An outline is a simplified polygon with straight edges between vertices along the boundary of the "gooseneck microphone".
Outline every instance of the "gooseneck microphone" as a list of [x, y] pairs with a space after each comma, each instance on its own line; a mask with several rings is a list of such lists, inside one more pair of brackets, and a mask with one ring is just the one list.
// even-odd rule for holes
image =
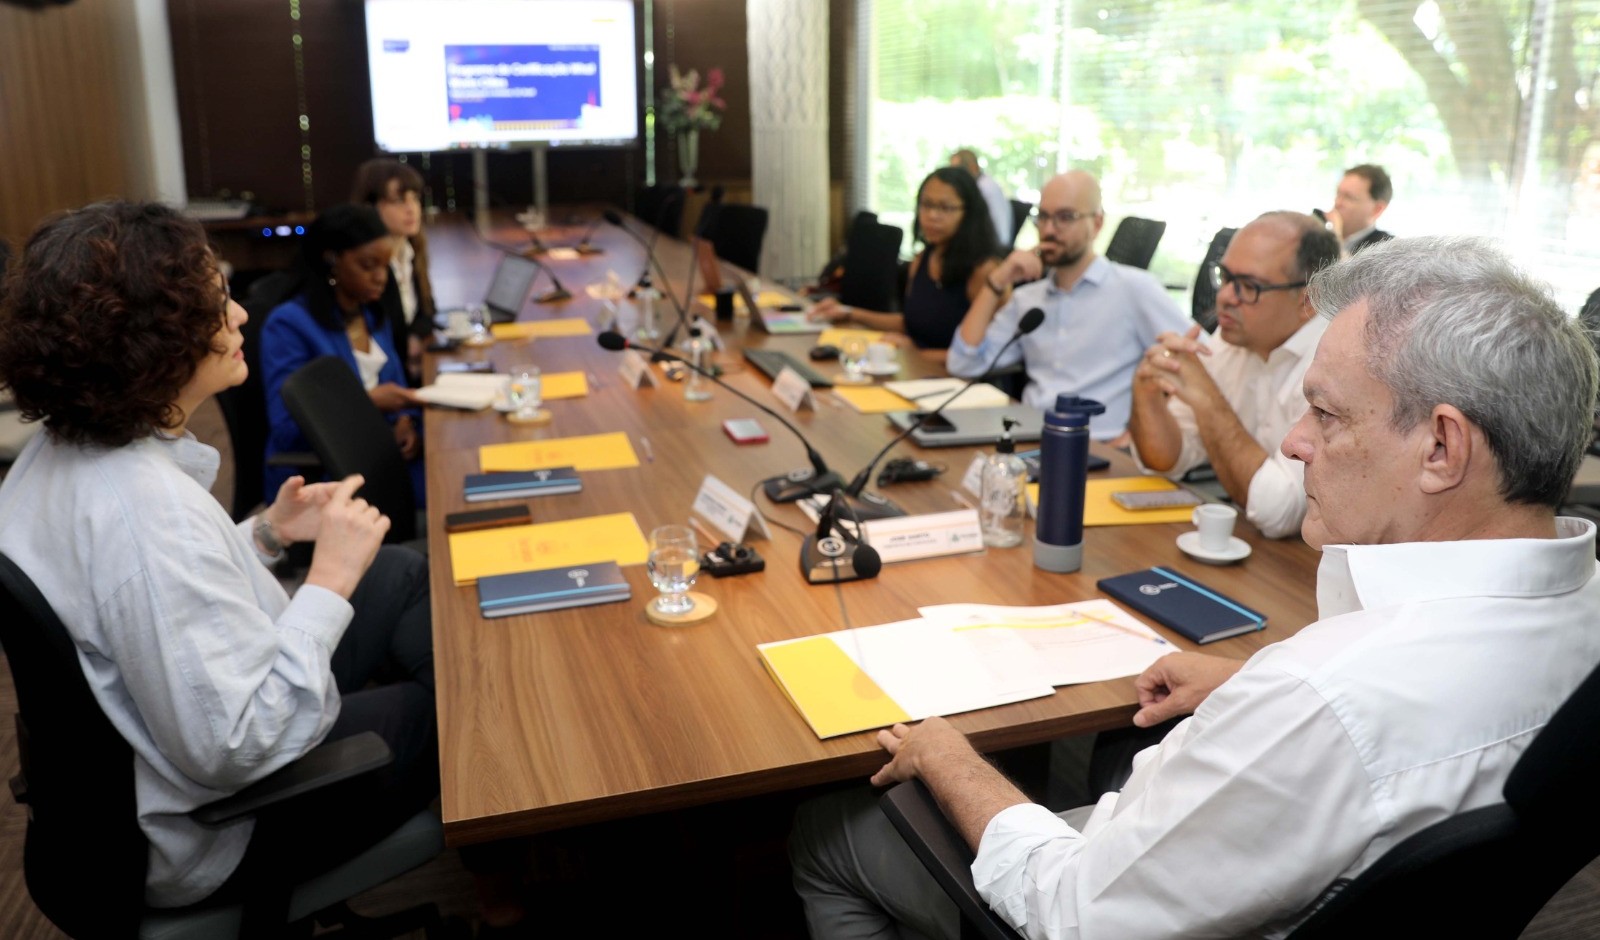
[[[671, 346], [681, 328], [686, 334], [688, 329], [686, 306], [693, 300], [692, 288], [695, 267], [692, 257], [685, 300], [682, 304], [670, 287], [670, 282], [653, 249], [654, 238], [659, 232], [659, 227], [648, 241], [627, 225], [623, 216], [615, 210], [608, 209], [603, 212], [604, 220], [622, 230], [644, 247], [647, 255], [646, 271], [640, 285], [648, 283], [649, 268], [653, 265], [662, 282], [663, 293], [671, 303], [677, 315], [677, 322], [662, 343], [663, 347]], [[661, 361], [661, 355], [658, 351], [652, 361]]]
[[594, 218], [584, 232], [581, 239], [574, 249], [581, 255], [593, 255], [603, 253], [603, 249], [591, 243], [591, 238], [598, 225], [604, 220], [604, 216]]
[[843, 482], [842, 477], [830, 470], [820, 455], [798, 428], [776, 411], [722, 380], [719, 376], [695, 364], [688, 359], [669, 350], [633, 342], [615, 331], [606, 331], [599, 334], [598, 341], [601, 347], [611, 351], [619, 351], [630, 348], [681, 363], [691, 370], [709, 379], [716, 384], [775, 419], [792, 433], [804, 447], [812, 468], [812, 479], [819, 481], [819, 489], [830, 490], [839, 488]]
[[523, 255], [535, 263], [549, 278], [553, 286], [551, 290], [533, 298], [535, 303], [546, 304], [570, 300], [573, 295], [561, 283], [551, 267], [530, 255]]
[[1028, 310], [1020, 317], [1014, 333], [991, 360], [987, 368], [942, 402], [933, 411], [922, 414], [880, 450], [843, 490], [844, 494], [854, 499], [862, 499], [859, 508], [869, 519], [904, 514], [890, 503], [882, 502], [895, 511], [880, 511], [876, 500], [863, 499], [864, 490], [877, 464], [892, 449], [925, 423], [941, 413], [949, 405], [977, 383], [992, 376], [997, 363], [1010, 347], [1044, 323], [1045, 315], [1041, 308], [1036, 307]]

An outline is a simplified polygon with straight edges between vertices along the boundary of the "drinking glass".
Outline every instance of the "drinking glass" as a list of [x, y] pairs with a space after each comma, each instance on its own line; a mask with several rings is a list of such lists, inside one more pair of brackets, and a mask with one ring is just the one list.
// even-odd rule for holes
[[486, 345], [490, 339], [488, 310], [485, 305], [480, 304], [469, 307], [468, 312], [469, 334], [465, 341], [469, 345]]
[[694, 609], [694, 601], [687, 593], [695, 582], [699, 566], [699, 559], [695, 533], [690, 527], [683, 525], [664, 525], [653, 530], [649, 538], [648, 571], [652, 582], [661, 595], [652, 602], [656, 611], [665, 614], [682, 614]]
[[867, 352], [867, 343], [862, 337], [852, 336], [841, 342], [840, 359], [847, 381], [854, 384], [865, 383], [865, 368]]
[[515, 417], [525, 421], [531, 420], [538, 415], [542, 401], [542, 381], [540, 368], [534, 364], [513, 366], [508, 375], [507, 384], [507, 399]]

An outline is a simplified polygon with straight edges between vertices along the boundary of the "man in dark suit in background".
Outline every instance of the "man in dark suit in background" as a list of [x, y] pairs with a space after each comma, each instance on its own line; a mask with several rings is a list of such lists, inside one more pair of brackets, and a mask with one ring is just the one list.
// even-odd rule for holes
[[1361, 164], [1346, 171], [1336, 191], [1334, 208], [1326, 213], [1328, 224], [1342, 243], [1344, 255], [1349, 257], [1361, 249], [1391, 239], [1393, 235], [1377, 228], [1376, 223], [1387, 207], [1393, 196], [1392, 180], [1382, 166], [1374, 164]]

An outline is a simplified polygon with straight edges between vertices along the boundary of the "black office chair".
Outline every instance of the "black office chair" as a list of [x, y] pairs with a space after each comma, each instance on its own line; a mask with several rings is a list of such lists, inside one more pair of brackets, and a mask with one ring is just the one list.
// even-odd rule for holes
[[676, 184], [660, 184], [641, 188], [635, 198], [636, 216], [666, 234], [676, 237], [680, 236], [685, 195], [684, 188]]
[[1022, 227], [1028, 220], [1033, 209], [1033, 204], [1015, 199], [1009, 200], [1012, 210], [1012, 220], [1011, 237], [1005, 247], [1009, 249], [1014, 247], [1016, 239]]
[[1218, 321], [1216, 308], [1218, 292], [1209, 279], [1209, 268], [1221, 260], [1238, 229], [1225, 226], [1217, 232], [1209, 245], [1196, 276], [1192, 293], [1191, 318], [1208, 332], [1214, 332]]
[[863, 220], [858, 217], [848, 235], [839, 290], [839, 300], [846, 305], [881, 311], [895, 311], [900, 309], [900, 296], [896, 293], [898, 277], [898, 263], [903, 234], [902, 228], [877, 222], [875, 218]]
[[391, 520], [385, 543], [408, 543], [425, 553], [425, 545], [417, 544], [418, 518], [409, 468], [396, 443], [391, 426], [371, 400], [354, 371], [338, 356], [318, 357], [297, 370], [283, 384], [281, 392], [286, 407], [306, 437], [330, 479], [341, 479], [358, 472], [366, 478], [359, 494]]
[[710, 224], [706, 236], [711, 242], [717, 257], [752, 273], [758, 273], [762, 247], [768, 224], [768, 212], [765, 208], [743, 204], [723, 203], [717, 209], [714, 223]]
[[[264, 386], [260, 366], [260, 337], [268, 315], [293, 287], [294, 275], [290, 272], [273, 272], [252, 282], [241, 304], [249, 316], [241, 331], [248, 374], [244, 382], [216, 395], [228, 430], [234, 457], [234, 494], [230, 512], [235, 521], [242, 521], [256, 508], [277, 495], [264, 493], [264, 463], [268, 427]], [[273, 456], [273, 465], [292, 467], [313, 479], [319, 472], [315, 454], [286, 451]]]
[[1105, 257], [1111, 261], [1142, 269], [1148, 269], [1167, 226], [1166, 222], [1131, 216], [1126, 216], [1118, 225], [1105, 252]]
[[[72, 937], [183, 940], [276, 935], [298, 920], [309, 937], [309, 918], [345, 920], [351, 928], [400, 934], [424, 927], [432, 937], [441, 928], [437, 911], [429, 905], [366, 924], [342, 907], [345, 900], [425, 863], [443, 851], [442, 825], [431, 809], [418, 814], [365, 852], [301, 884], [252, 884], [252, 897], [242, 902], [157, 910], [143, 905], [149, 845], [137, 822], [133, 751], [102, 711], [85, 678], [74, 641], [36, 585], [6, 556], [0, 553], [0, 640], [15, 683], [19, 711], [15, 716], [21, 773], [9, 782], [14, 799], [29, 807], [23, 867], [30, 896], [47, 918]], [[366, 733], [326, 744], [250, 787], [190, 814], [204, 825], [217, 825], [251, 815], [258, 816], [258, 832], [269, 831], [274, 813], [293, 814], [299, 796], [380, 768], [393, 760], [388, 747], [376, 733]]]
[[[1331, 892], [1331, 897], [1291, 934], [1291, 940], [1372, 937], [1468, 936], [1488, 940], [1516, 938], [1537, 913], [1577, 872], [1600, 855], [1600, 805], [1593, 797], [1594, 781], [1600, 777], [1600, 669], [1595, 669], [1557, 711], [1515, 765], [1502, 791], [1506, 801], [1450, 817], [1403, 840], [1355, 879]], [[879, 803], [918, 857], [957, 904], [963, 916], [963, 936], [1016, 940], [1018, 934], [987, 907], [975, 888], [969, 869], [974, 857], [920, 780], [892, 787]], [[1463, 903], [1463, 899], [1491, 899], [1483, 903]]]

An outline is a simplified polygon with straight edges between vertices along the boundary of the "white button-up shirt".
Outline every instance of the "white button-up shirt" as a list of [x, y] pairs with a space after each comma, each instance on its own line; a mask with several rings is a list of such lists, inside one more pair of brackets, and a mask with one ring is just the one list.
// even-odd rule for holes
[[[1315, 315], [1264, 359], [1248, 350], [1211, 337], [1204, 338], [1213, 354], [1199, 357], [1247, 433], [1267, 452], [1267, 458], [1250, 480], [1245, 503], [1245, 517], [1269, 538], [1278, 538], [1297, 533], [1306, 510], [1303, 464], [1280, 453], [1282, 440], [1307, 409], [1302, 383], [1329, 320]], [[1192, 407], [1173, 396], [1167, 405], [1182, 434], [1182, 448], [1176, 464], [1163, 474], [1174, 480], [1208, 459]], [[1136, 444], [1132, 455], [1139, 460]]]
[[1531, 740], [1600, 660], [1600, 581], [1595, 560], [1595, 527], [1585, 520], [1559, 519], [1556, 539], [1494, 540], [1327, 547], [1318, 577], [1319, 621], [1258, 653], [1159, 744], [1139, 753], [1125, 789], [1103, 797], [1080, 832], [1038, 805], [1015, 805], [994, 816], [983, 834], [973, 873], [981, 894], [1002, 916], [1032, 938], [1098, 938], [1282, 936], [1309, 913], [1308, 908], [1337, 881], [1355, 877], [1401, 840], [1449, 816], [1501, 801], [1505, 779]]
[[418, 299], [414, 274], [415, 250], [409, 239], [402, 238], [397, 240], [397, 247], [391, 259], [391, 273], [397, 288], [405, 321], [409, 325], [415, 318], [418, 307]]

